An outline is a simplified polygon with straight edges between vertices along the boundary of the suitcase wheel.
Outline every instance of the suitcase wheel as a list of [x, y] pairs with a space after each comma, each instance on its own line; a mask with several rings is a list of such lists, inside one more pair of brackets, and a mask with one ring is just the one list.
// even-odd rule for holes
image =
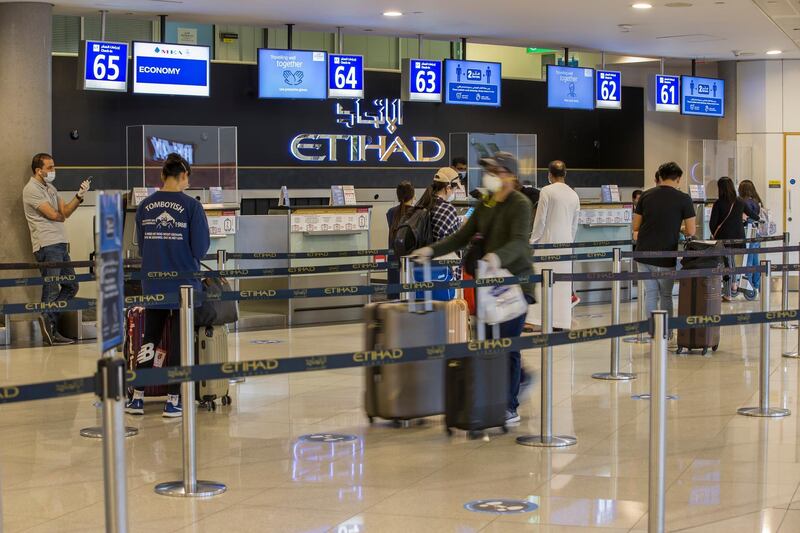
[[681, 354], [683, 351], [683, 347], [678, 346], [675, 352], [677, 354]]
[[712, 347], [712, 351], [715, 352], [718, 350], [719, 346], [720, 345], [716, 345]]
[[232, 404], [232, 401], [230, 396], [228, 395], [226, 395], [221, 398], [221, 402], [223, 406], [230, 405]]
[[504, 425], [503, 424], [502, 429], [501, 427], [503, 433], [506, 434], [510, 431], [509, 430], [508, 426]]
[[707, 355], [708, 351], [708, 348], [706, 347], [705, 346], [702, 350], [702, 354], [703, 356]]

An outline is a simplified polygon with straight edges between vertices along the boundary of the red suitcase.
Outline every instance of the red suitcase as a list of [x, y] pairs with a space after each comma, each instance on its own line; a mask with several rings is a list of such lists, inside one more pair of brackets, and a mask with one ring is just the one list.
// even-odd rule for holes
[[[141, 307], [134, 307], [127, 310], [126, 315], [126, 324], [124, 353], [127, 363], [129, 369], [135, 370], [137, 365], [136, 358], [142, 344], [144, 332], [144, 324], [145, 308]], [[156, 349], [156, 356], [154, 362], [154, 367], [162, 367], [166, 360], [167, 351], [170, 340], [170, 319], [168, 318], [164, 328], [161, 340]], [[145, 387], [145, 396], [167, 396], [168, 389], [167, 385], [158, 385]]]

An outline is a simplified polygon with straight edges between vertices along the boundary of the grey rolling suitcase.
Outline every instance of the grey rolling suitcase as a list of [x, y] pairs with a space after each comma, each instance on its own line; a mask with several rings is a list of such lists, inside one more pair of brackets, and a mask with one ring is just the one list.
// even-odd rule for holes
[[[400, 422], [444, 413], [444, 386], [445, 360], [439, 360], [383, 365], [365, 368], [365, 411], [371, 423], [376, 418]], [[391, 349], [440, 344], [446, 344], [448, 340], [448, 331], [446, 311], [449, 302], [431, 302], [429, 292], [423, 305], [415, 301], [411, 292], [409, 302], [392, 302], [371, 304], [365, 307], [365, 348], [367, 352], [375, 352], [375, 357], [370, 356], [372, 360], [378, 361], [392, 356]], [[430, 269], [426, 267], [426, 278], [430, 279]]]

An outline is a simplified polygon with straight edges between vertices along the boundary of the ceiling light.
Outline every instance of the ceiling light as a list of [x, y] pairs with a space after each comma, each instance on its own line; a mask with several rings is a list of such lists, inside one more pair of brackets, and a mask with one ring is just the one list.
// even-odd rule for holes
[[765, 53], [768, 55], [778, 55], [782, 53], [782, 51], [780, 50], [770, 50]]
[[399, 17], [403, 15], [403, 13], [399, 11], [385, 11], [387, 12], [383, 12], [383, 16], [390, 17]]
[[653, 7], [652, 4], [643, 2], [637, 2], [639, 3], [635, 3], [631, 6], [635, 9], [642, 9], [640, 10], [650, 9]]

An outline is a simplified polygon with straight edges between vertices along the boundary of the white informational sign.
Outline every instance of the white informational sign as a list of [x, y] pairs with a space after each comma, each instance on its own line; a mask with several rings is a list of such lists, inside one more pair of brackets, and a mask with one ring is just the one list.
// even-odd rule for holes
[[705, 201], [706, 199], [705, 187], [701, 184], [690, 184], [690, 197], [694, 200], [701, 201]]
[[601, 185], [601, 198], [603, 202], [613, 203], [616, 202], [620, 202], [620, 196], [619, 189], [618, 185]]
[[211, 213], [208, 213], [207, 218], [209, 226], [209, 231], [211, 236], [219, 236], [234, 235], [236, 232], [236, 220], [235, 213], [231, 212], [215, 212]]
[[627, 224], [632, 222], [632, 211], [629, 206], [611, 209], [599, 209], [595, 208], [587, 209], [580, 209], [578, 219], [579, 224], [588, 225], [611, 224]]
[[306, 213], [292, 214], [291, 219], [291, 232], [296, 233], [312, 233], [327, 232], [350, 231], [365, 231], [369, 229], [369, 213], [368, 209], [361, 209], [354, 212], [336, 213], [337, 212]]
[[210, 187], [209, 190], [210, 200], [212, 204], [221, 204], [224, 202], [224, 198], [223, 191], [221, 187]]
[[177, 28], [177, 40], [178, 44], [195, 45], [198, 43], [198, 33], [197, 28]]
[[347, 185], [343, 187], [344, 201], [344, 205], [356, 205], [357, 203], [355, 189], [353, 185]]

